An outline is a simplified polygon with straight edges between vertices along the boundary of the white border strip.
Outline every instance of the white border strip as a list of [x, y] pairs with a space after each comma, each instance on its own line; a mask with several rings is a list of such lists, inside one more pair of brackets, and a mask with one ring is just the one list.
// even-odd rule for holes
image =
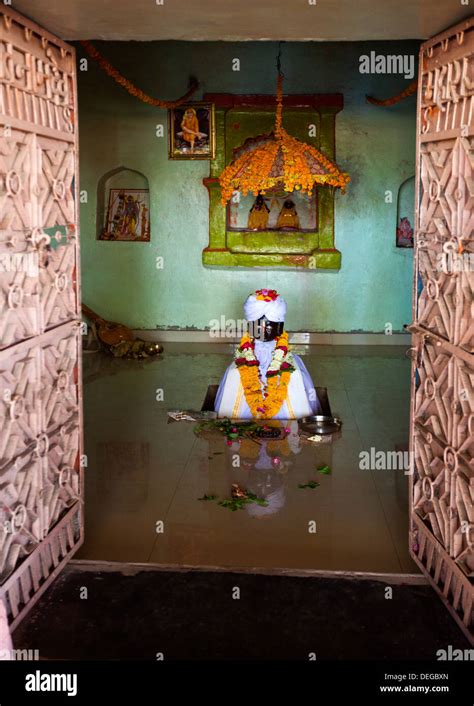
[[[382, 333], [339, 333], [295, 332], [288, 335], [291, 344], [358, 345], [372, 345], [385, 346], [390, 345], [407, 346], [411, 345], [411, 334], [397, 333], [390, 335], [386, 335]], [[179, 343], [217, 343], [230, 344], [239, 342], [241, 338], [233, 337], [220, 337], [210, 336], [209, 331], [203, 330], [168, 330], [136, 329], [132, 332], [137, 336], [146, 340], [164, 343], [174, 342]]]

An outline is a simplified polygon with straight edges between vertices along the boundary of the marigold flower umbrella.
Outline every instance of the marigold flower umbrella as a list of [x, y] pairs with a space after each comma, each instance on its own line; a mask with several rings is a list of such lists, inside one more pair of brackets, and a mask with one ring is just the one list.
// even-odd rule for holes
[[282, 75], [279, 70], [277, 83], [276, 112], [275, 126], [274, 130], [263, 143], [259, 142], [256, 146], [233, 161], [225, 168], [219, 178], [222, 196], [222, 202], [225, 206], [235, 191], [241, 192], [244, 196], [251, 192], [256, 195], [267, 191], [278, 185], [282, 185], [285, 191], [290, 192], [297, 190], [310, 195], [315, 185], [320, 184], [340, 188], [344, 192], [346, 184], [350, 181], [349, 175], [341, 171], [337, 165], [316, 148], [289, 135], [282, 125]]

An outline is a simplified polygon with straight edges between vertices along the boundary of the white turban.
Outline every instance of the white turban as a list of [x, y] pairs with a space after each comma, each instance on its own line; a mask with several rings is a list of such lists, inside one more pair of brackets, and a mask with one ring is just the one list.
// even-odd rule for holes
[[[274, 290], [267, 290], [259, 290], [248, 297], [244, 305], [244, 314], [247, 321], [256, 321], [264, 316], [270, 321], [275, 322], [284, 322], [286, 313], [286, 303], [284, 299], [276, 293], [276, 297], [273, 301], [271, 297], [273, 294]], [[265, 297], [271, 300], [266, 301], [262, 298]]]

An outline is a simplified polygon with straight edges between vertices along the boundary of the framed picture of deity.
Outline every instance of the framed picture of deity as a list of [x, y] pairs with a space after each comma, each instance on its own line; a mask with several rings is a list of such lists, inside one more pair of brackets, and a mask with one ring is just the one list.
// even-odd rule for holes
[[168, 125], [169, 159], [206, 159], [210, 160], [215, 158], [215, 117], [213, 104], [204, 102], [186, 103], [168, 111]]
[[109, 241], [134, 241], [145, 242], [150, 241], [149, 189], [142, 189], [111, 188], [109, 192], [109, 198], [106, 221], [105, 225], [98, 239]]

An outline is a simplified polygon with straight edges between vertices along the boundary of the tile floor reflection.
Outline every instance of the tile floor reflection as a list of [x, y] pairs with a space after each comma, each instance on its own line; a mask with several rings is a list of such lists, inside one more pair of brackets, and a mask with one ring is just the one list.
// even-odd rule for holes
[[[342, 433], [329, 444], [299, 444], [296, 436], [291, 445], [274, 442], [262, 446], [248, 441], [240, 450], [240, 469], [233, 466], [234, 449], [218, 436], [196, 437], [193, 422], [168, 422], [167, 409], [200, 409], [208, 385], [218, 382], [229, 362], [233, 346], [225, 344], [167, 344], [162, 360], [122, 361], [91, 353], [84, 355], [85, 443], [88, 465], [86, 470], [85, 543], [75, 558], [86, 559], [209, 566], [339, 570], [379, 572], [418, 572], [407, 551], [408, 520], [407, 477], [402, 471], [359, 470], [359, 453], [374, 448], [385, 451], [407, 448], [408, 438], [410, 364], [403, 348], [364, 346], [294, 346], [303, 357], [316, 385], [327, 387], [333, 413], [343, 418]], [[251, 505], [233, 512], [215, 503], [197, 500], [206, 493], [228, 498], [234, 482], [269, 500], [268, 508]], [[330, 475], [317, 474], [316, 468], [327, 463], [332, 470]], [[312, 478], [320, 483], [316, 489], [298, 488]], [[307, 531], [311, 521], [316, 522], [316, 533]], [[164, 532], [156, 532], [159, 521], [164, 523]]]

